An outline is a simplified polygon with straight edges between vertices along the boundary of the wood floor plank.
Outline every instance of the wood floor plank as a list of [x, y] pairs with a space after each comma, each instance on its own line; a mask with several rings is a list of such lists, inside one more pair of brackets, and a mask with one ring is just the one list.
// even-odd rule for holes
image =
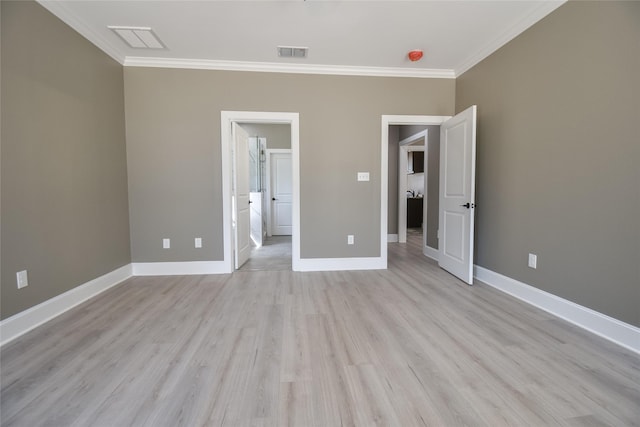
[[[626, 350], [480, 283], [470, 288], [421, 255], [421, 237], [411, 231], [406, 244], [389, 244], [389, 270], [292, 273], [277, 263], [272, 271], [258, 269], [259, 263], [229, 275], [132, 278], [17, 339], [0, 350], [0, 425], [21, 427], [46, 426], [297, 426], [308, 427], [351, 426], [499, 426], [503, 425], [616, 426], [640, 426], [640, 357]], [[270, 250], [290, 253], [273, 245]]]

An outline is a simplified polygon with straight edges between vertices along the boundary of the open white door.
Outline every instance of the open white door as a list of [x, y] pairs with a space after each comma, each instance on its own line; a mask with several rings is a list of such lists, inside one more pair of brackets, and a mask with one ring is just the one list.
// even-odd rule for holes
[[266, 138], [250, 137], [249, 140], [250, 198], [250, 237], [254, 245], [259, 248], [263, 245], [264, 229], [263, 225], [264, 201], [263, 185], [262, 182], [263, 178], [261, 158], [266, 146]]
[[293, 196], [291, 152], [287, 153], [273, 153], [270, 157], [270, 176], [271, 204], [271, 235], [292, 235], [292, 202]]
[[439, 266], [469, 284], [473, 284], [473, 259], [475, 188], [476, 126], [477, 107], [474, 105], [443, 123], [441, 127], [440, 166], [439, 223]]
[[233, 203], [235, 223], [235, 268], [238, 269], [249, 259], [251, 249], [250, 240], [250, 187], [249, 164], [249, 150], [247, 138], [240, 137], [236, 137], [235, 124], [233, 133], [235, 142], [234, 156], [234, 192]]

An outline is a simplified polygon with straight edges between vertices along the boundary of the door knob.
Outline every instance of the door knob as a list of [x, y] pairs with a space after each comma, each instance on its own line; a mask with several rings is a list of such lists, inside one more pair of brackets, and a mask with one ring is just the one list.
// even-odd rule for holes
[[471, 203], [465, 203], [467, 204], [463, 204], [459, 206], [464, 207], [468, 209], [470, 208], [474, 208], [475, 206], [475, 204]]
[[276, 201], [277, 199], [274, 197], [272, 197], [272, 201]]

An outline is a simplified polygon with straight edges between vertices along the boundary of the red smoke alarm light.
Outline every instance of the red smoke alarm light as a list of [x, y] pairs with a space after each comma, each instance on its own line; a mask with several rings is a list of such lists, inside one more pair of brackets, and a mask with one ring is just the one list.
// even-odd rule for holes
[[423, 56], [423, 51], [421, 50], [413, 50], [408, 53], [408, 58], [412, 61], [414, 62], [420, 60]]

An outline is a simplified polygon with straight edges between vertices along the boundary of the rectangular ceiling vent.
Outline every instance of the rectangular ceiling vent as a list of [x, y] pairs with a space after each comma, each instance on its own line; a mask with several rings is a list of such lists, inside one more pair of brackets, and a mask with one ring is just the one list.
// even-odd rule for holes
[[163, 44], [155, 34], [150, 27], [137, 27], [115, 26], [107, 26], [111, 30], [123, 40], [129, 46], [136, 49], [166, 49], [165, 45]]
[[278, 57], [303, 58], [307, 57], [308, 48], [306, 47], [282, 46], [278, 46]]

